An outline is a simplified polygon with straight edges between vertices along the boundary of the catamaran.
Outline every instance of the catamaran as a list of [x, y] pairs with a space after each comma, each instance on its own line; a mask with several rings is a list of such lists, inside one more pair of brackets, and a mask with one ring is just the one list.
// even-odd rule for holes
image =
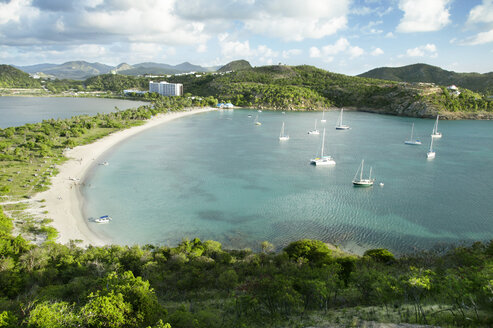
[[405, 141], [405, 144], [412, 145], [420, 145], [423, 143], [418, 139], [413, 139], [414, 124], [413, 122], [412, 127], [410, 139]]
[[433, 138], [432, 136], [430, 143], [430, 147], [428, 151], [426, 156], [427, 156], [428, 159], [432, 159], [435, 158], [436, 155], [434, 150], [433, 149]]
[[319, 130], [317, 130], [317, 120], [315, 120], [315, 126], [314, 130], [312, 130], [308, 131], [308, 134], [319, 135]]
[[440, 138], [442, 137], [442, 133], [440, 132], [438, 132], [438, 125], [439, 115], [437, 115], [436, 122], [435, 122], [432, 134], [431, 133], [432, 138]]
[[262, 123], [258, 121], [258, 115], [257, 113], [254, 124], [257, 125], [261, 125]]
[[350, 128], [348, 125], [344, 125], [343, 122], [343, 108], [341, 108], [340, 116], [339, 117], [336, 127], [337, 130], [346, 130]]
[[[368, 187], [373, 186], [373, 184], [375, 180], [371, 178], [372, 169], [370, 166], [370, 173], [368, 178], [363, 178], [364, 161], [363, 159], [354, 177], [352, 182], [355, 187]], [[358, 174], [359, 172], [359, 179], [357, 178]]]
[[285, 124], [283, 121], [281, 131], [279, 136], [279, 140], [281, 141], [285, 141], [289, 140], [289, 135], [285, 135], [284, 128], [285, 128]]
[[324, 151], [325, 133], [325, 129], [324, 127], [323, 133], [322, 144], [320, 157], [315, 158], [310, 160], [310, 163], [316, 165], [316, 166], [335, 165], [336, 163], [334, 159], [330, 156], [324, 155]]
[[323, 110], [322, 119], [321, 118], [321, 123], [325, 123], [326, 121], [325, 117], [324, 119], [325, 110]]

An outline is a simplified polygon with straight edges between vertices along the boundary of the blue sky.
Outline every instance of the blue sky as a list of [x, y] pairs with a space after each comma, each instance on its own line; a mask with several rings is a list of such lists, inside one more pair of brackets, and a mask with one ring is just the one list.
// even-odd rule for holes
[[493, 0], [258, 0], [4, 0], [0, 0], [0, 64], [27, 65], [42, 63], [61, 63], [72, 60], [83, 60], [114, 65], [124, 62], [132, 64], [148, 61], [176, 64], [186, 61], [205, 66], [221, 65], [236, 59], [245, 59], [255, 66], [281, 63], [290, 65], [309, 64], [334, 72], [355, 75], [380, 66], [401, 66], [416, 63], [425, 63], [460, 72], [493, 72]]

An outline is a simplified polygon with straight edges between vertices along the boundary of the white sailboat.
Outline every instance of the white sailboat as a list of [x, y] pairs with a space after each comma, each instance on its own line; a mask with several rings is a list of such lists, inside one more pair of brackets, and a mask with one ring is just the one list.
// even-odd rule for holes
[[310, 163], [314, 165], [318, 166], [335, 165], [336, 163], [334, 159], [330, 156], [324, 155], [324, 151], [325, 133], [325, 129], [324, 127], [323, 133], [322, 144], [320, 157], [316, 157], [316, 158], [310, 160]]
[[254, 124], [257, 125], [261, 125], [262, 123], [258, 121], [258, 115], [257, 113]]
[[438, 125], [439, 115], [437, 115], [436, 122], [435, 122], [432, 134], [431, 133], [432, 138], [440, 138], [442, 137], [442, 133], [440, 132], [438, 132]]
[[314, 130], [312, 130], [308, 131], [308, 134], [319, 135], [319, 130], [317, 130], [317, 120], [315, 120], [315, 126]]
[[336, 127], [337, 130], [346, 130], [350, 128], [348, 125], [343, 124], [343, 108], [341, 108], [340, 116], [339, 117]]
[[323, 110], [322, 119], [321, 118], [321, 123], [325, 123], [326, 121], [325, 116], [324, 118], [325, 110]]
[[412, 127], [410, 139], [405, 141], [405, 144], [412, 145], [420, 145], [423, 143], [418, 139], [413, 139], [414, 124], [413, 122]]
[[285, 128], [285, 124], [283, 121], [281, 131], [279, 136], [279, 140], [281, 141], [285, 141], [289, 140], [289, 135], [285, 135], [284, 128]]
[[435, 158], [436, 154], [434, 150], [433, 149], [433, 138], [432, 136], [430, 143], [430, 147], [428, 151], [426, 157], [427, 155], [427, 159], [431, 159]]
[[[373, 184], [375, 180], [371, 178], [372, 169], [370, 166], [370, 173], [368, 178], [363, 178], [364, 161], [363, 159], [354, 177], [352, 182], [355, 187], [368, 187], [373, 186]], [[359, 178], [357, 178], [358, 174], [359, 172]]]

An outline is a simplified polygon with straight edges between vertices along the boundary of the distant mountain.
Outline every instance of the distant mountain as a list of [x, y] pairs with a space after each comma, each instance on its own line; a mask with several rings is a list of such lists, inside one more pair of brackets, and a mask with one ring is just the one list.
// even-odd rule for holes
[[219, 67], [204, 67], [186, 62], [182, 63], [178, 65], [173, 65], [158, 63], [146, 62], [132, 65], [126, 70], [122, 69], [118, 70], [118, 74], [131, 75], [140, 75], [149, 74], [153, 75], [168, 74], [175, 74], [193, 72], [211, 72], [216, 71]]
[[384, 67], [374, 69], [359, 75], [361, 77], [375, 78], [379, 79], [403, 82], [424, 82], [433, 83], [446, 86], [452, 84], [478, 92], [488, 94], [493, 94], [493, 72], [483, 74], [477, 73], [460, 73], [444, 70], [439, 67], [423, 64], [416, 64], [400, 67]]
[[244, 60], [237, 60], [229, 63], [222, 67], [217, 70], [218, 72], [237, 71], [247, 69], [253, 68], [252, 67], [248, 61]]
[[131, 75], [135, 76], [148, 74], [152, 75], [175, 74], [193, 72], [215, 72], [220, 67], [204, 67], [186, 62], [176, 65], [172, 65], [160, 63], [147, 62], [131, 65], [123, 63], [115, 67], [99, 63], [90, 63], [83, 61], [71, 61], [60, 65], [54, 64], [42, 64], [26, 66], [22, 66], [16, 67], [27, 73], [43, 76], [54, 77], [60, 79], [66, 79], [83, 80], [93, 76], [111, 73], [116, 74]]
[[58, 64], [44, 63], [40, 64], [25, 66], [18, 66], [12, 65], [15, 67], [27, 73], [33, 74], [36, 73], [41, 72], [46, 69], [52, 68], [53, 67], [58, 66]]
[[42, 86], [39, 81], [31, 77], [26, 73], [14, 67], [7, 65], [0, 65], [0, 87], [5, 88], [38, 88]]
[[59, 79], [67, 79], [82, 80], [91, 76], [109, 73], [114, 67], [99, 63], [90, 63], [83, 61], [71, 61], [59, 65], [53, 64], [43, 64], [18, 67], [23, 71], [31, 74], [38, 73], [43, 73], [46, 75], [53, 76]]

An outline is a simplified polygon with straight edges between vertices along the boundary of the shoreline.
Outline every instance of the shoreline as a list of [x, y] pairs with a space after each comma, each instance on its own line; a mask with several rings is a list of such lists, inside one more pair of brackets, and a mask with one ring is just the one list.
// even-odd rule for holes
[[199, 109], [189, 108], [184, 111], [159, 114], [148, 120], [142, 125], [115, 132], [92, 143], [76, 147], [67, 151], [64, 155], [69, 159], [58, 167], [59, 172], [51, 181], [51, 185], [49, 189], [35, 195], [33, 199], [38, 201], [45, 200], [44, 204], [49, 218], [53, 220], [51, 224], [58, 232], [57, 242], [63, 244], [68, 243], [72, 240], [81, 240], [81, 246], [101, 246], [109, 244], [109, 241], [96, 234], [89, 228], [88, 221], [83, 215], [82, 206], [83, 200], [79, 185], [83, 182], [85, 177], [99, 157], [116, 145], [130, 137], [149, 129], [175, 119], [187, 116], [216, 110], [215, 108], [207, 107]]

